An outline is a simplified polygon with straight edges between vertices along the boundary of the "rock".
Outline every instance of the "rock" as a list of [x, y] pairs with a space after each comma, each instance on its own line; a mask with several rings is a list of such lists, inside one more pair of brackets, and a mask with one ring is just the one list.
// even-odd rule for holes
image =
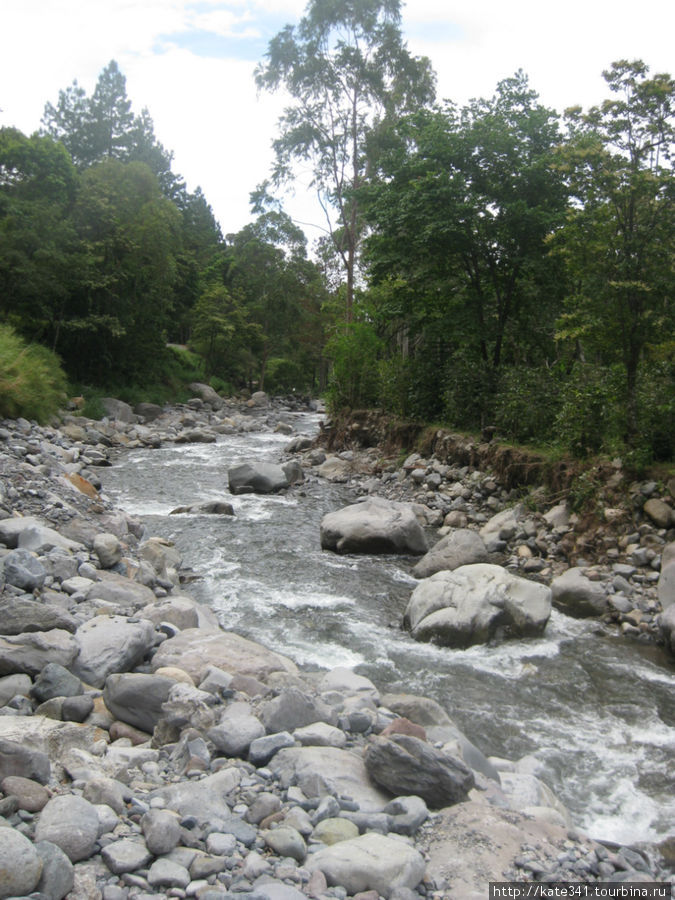
[[259, 711], [260, 718], [268, 734], [292, 730], [321, 721], [334, 726], [337, 721], [337, 715], [334, 710], [322, 701], [294, 688], [290, 688], [281, 692], [278, 696], [271, 700], [262, 703]]
[[658, 618], [658, 624], [659, 632], [667, 648], [675, 655], [675, 604], [671, 604]]
[[674, 516], [672, 507], [664, 501], [656, 498], [651, 498], [644, 503], [643, 510], [646, 516], [659, 528], [667, 529], [671, 526]]
[[103, 695], [106, 706], [115, 717], [150, 734], [163, 714], [163, 705], [168, 699], [171, 689], [175, 683], [172, 679], [138, 673], [118, 673], [108, 676]]
[[276, 852], [279, 856], [291, 858], [302, 864], [307, 856], [307, 848], [304, 840], [300, 834], [296, 829], [283, 825], [263, 833], [262, 837], [266, 845]]
[[142, 611], [142, 618], [150, 620], [156, 627], [164, 622], [173, 624], [181, 631], [195, 628], [199, 629], [218, 630], [219, 626], [218, 620], [214, 612], [205, 605], [184, 594], [173, 592], [167, 598], [144, 607]]
[[36, 849], [28, 838], [12, 827], [0, 827], [0, 898], [12, 898], [23, 897], [31, 893], [37, 887], [43, 868], [43, 863]]
[[141, 827], [145, 840], [146, 847], [151, 854], [159, 856], [169, 853], [180, 843], [181, 837], [180, 823], [177, 815], [171, 811], [159, 809], [151, 809], [141, 818]]
[[405, 841], [373, 833], [369, 833], [355, 839], [340, 842], [315, 853], [306, 861], [306, 868], [311, 872], [319, 870], [324, 874], [329, 885], [343, 886], [349, 894], [372, 890], [388, 899], [396, 887], [415, 889], [424, 876], [426, 867], [422, 855]]
[[422, 798], [417, 796], [400, 796], [393, 800], [384, 808], [383, 812], [392, 817], [392, 824], [391, 831], [398, 834], [414, 835], [422, 824], [429, 818], [429, 812], [426, 804]]
[[289, 487], [290, 482], [282, 466], [265, 462], [258, 462], [254, 463], [244, 463], [229, 469], [228, 474], [229, 490], [234, 494], [254, 493], [261, 494], [267, 494], [276, 493]]
[[6, 775], [21, 775], [46, 784], [49, 778], [49, 760], [56, 762], [60, 760], [72, 749], [90, 750], [95, 741], [105, 740], [104, 733], [94, 726], [59, 721], [42, 716], [0, 717], [0, 747], [4, 748], [0, 754], [0, 778]]
[[125, 672], [133, 668], [141, 661], [154, 645], [154, 629], [151, 623], [145, 620], [131, 621], [121, 616], [98, 616], [91, 619], [78, 628], [75, 637], [79, 652], [70, 669], [86, 683], [101, 688], [110, 674]]
[[664, 547], [661, 560], [661, 569], [659, 577], [657, 589], [659, 602], [664, 610], [675, 604], [675, 542], [671, 542]]
[[95, 806], [104, 805], [111, 808], [117, 815], [123, 815], [126, 811], [126, 804], [130, 797], [130, 791], [125, 785], [115, 779], [100, 775], [96, 775], [88, 779], [84, 788], [83, 797]]
[[576, 618], [601, 615], [607, 610], [607, 598], [602, 583], [592, 581], [584, 575], [580, 568], [575, 567], [569, 569], [553, 580], [551, 584], [552, 600], [554, 605], [565, 613]]
[[81, 695], [84, 690], [80, 679], [70, 671], [64, 667], [55, 663], [48, 663], [37, 676], [30, 690], [31, 695], [40, 703], [55, 697], [70, 697]]
[[323, 693], [333, 691], [345, 694], [367, 696], [376, 704], [380, 702], [380, 693], [371, 680], [358, 674], [352, 670], [345, 667], [335, 667], [326, 674], [321, 680], [319, 688]]
[[266, 392], [262, 391], [257, 391], [252, 394], [250, 399], [249, 404], [255, 407], [259, 407], [264, 408], [268, 407], [270, 403], [269, 397]]
[[427, 551], [427, 542], [423, 531], [410, 504], [399, 503], [376, 497], [370, 497], [361, 503], [356, 503], [324, 516], [320, 530], [322, 548], [341, 553], [381, 553], [422, 554]]
[[109, 533], [100, 533], [95, 536], [93, 543], [93, 549], [97, 556], [101, 565], [105, 569], [109, 569], [116, 565], [121, 559], [123, 555], [123, 550], [122, 545], [119, 539], [116, 535]]
[[442, 571], [421, 582], [413, 592], [406, 610], [404, 620], [416, 640], [428, 641], [452, 647], [465, 647], [478, 643], [484, 643], [499, 634], [508, 637], [533, 636], [543, 632], [551, 612], [551, 591], [543, 585], [515, 576], [498, 566], [486, 563], [460, 567], [453, 572]]
[[43, 586], [46, 576], [45, 569], [35, 556], [25, 549], [17, 549], [9, 552], [0, 562], [7, 583], [30, 593]]
[[28, 697], [32, 684], [32, 680], [28, 675], [22, 674], [16, 674], [0, 678], [0, 708], [4, 706], [14, 697], [19, 695]]
[[423, 726], [413, 722], [403, 716], [394, 720], [381, 731], [381, 736], [386, 737], [395, 734], [403, 734], [415, 737], [423, 741], [427, 741], [427, 736], [426, 731]]
[[531, 773], [523, 772], [500, 772], [500, 779], [502, 790], [507, 797], [512, 808], [526, 813], [530, 808], [539, 807], [549, 807], [556, 810], [563, 818], [567, 825], [571, 824], [569, 813], [548, 786]]
[[413, 569], [412, 574], [417, 578], [423, 579], [443, 570], [454, 570], [461, 566], [485, 562], [487, 558], [487, 552], [484, 541], [476, 532], [465, 529], [458, 529], [445, 536], [433, 546], [417, 564]]
[[525, 509], [521, 503], [517, 505], [504, 510], [491, 517], [480, 530], [479, 534], [486, 544], [499, 538], [506, 540], [517, 533], [519, 527], [519, 523], [523, 516]]
[[292, 746], [296, 745], [293, 737], [289, 732], [284, 731], [268, 735], [256, 739], [252, 741], [249, 748], [248, 757], [249, 761], [254, 765], [259, 766], [265, 766], [279, 751]]
[[391, 798], [386, 793], [371, 783], [361, 756], [346, 750], [329, 747], [300, 747], [280, 750], [270, 762], [268, 767], [279, 779], [283, 788], [295, 784], [310, 798], [319, 798], [328, 795], [349, 797], [359, 804], [362, 812], [379, 812]]
[[28, 551], [37, 551], [44, 553], [55, 547], [70, 551], [76, 551], [82, 548], [82, 544], [64, 537], [57, 531], [47, 526], [38, 518], [30, 516], [14, 517], [0, 520], [0, 543], [11, 549], [19, 547]]
[[156, 860], [149, 869], [147, 876], [147, 880], [151, 887], [155, 887], [178, 888], [182, 889], [186, 888], [192, 879], [188, 870], [183, 866], [167, 858], [162, 858]]
[[216, 443], [217, 438], [215, 434], [209, 431], [202, 429], [187, 429], [175, 437], [174, 442], [178, 444], [207, 443]]
[[224, 404], [223, 398], [209, 385], [196, 382], [189, 385], [190, 390], [194, 392], [194, 394], [210, 405], [215, 410], [221, 409]]
[[99, 819], [95, 807], [83, 798], [75, 795], [65, 794], [52, 798], [42, 811], [36, 827], [35, 836], [36, 841], [48, 841], [59, 846], [72, 862], [89, 858], [95, 851], [99, 828]]
[[72, 635], [63, 629], [53, 629], [45, 632], [34, 632], [0, 637], [0, 675], [23, 673], [33, 676], [37, 675], [49, 662], [55, 662], [67, 668], [77, 656], [77, 646]]
[[322, 820], [317, 824], [312, 833], [313, 839], [321, 842], [329, 846], [347, 840], [351, 840], [359, 836], [359, 830], [357, 826], [349, 820], [342, 818], [327, 818]]
[[136, 415], [144, 420], [146, 423], [154, 421], [162, 415], [164, 411], [162, 407], [156, 404], [147, 402], [141, 402], [136, 404], [133, 410]]
[[69, 894], [73, 888], [75, 879], [74, 869], [73, 865], [65, 853], [56, 845], [48, 841], [39, 841], [34, 846], [43, 864], [41, 876], [36, 888], [39, 893], [49, 900], [61, 900]]
[[396, 734], [389, 737], [376, 737], [367, 745], [364, 757], [366, 769], [372, 780], [395, 795], [414, 795], [422, 798], [428, 805], [438, 808], [465, 800], [475, 783], [473, 773], [462, 761], [439, 751], [429, 744], [409, 735]]
[[[170, 784], [152, 791], [147, 798], [149, 802], [158, 798], [164, 801], [168, 809], [174, 810], [184, 817], [193, 816], [201, 823], [218, 822], [218, 830], [225, 832], [224, 819], [229, 815], [228, 797], [239, 785], [241, 778], [239, 769], [232, 767], [226, 767], [214, 774], [206, 776], [197, 781], [185, 781], [174, 784]], [[241, 831], [250, 835], [250, 825]], [[242, 827], [247, 824], [237, 820]]]
[[117, 875], [135, 871], [144, 867], [151, 861], [152, 855], [142, 841], [131, 839], [122, 839], [109, 844], [102, 849], [101, 856], [112, 873]]
[[294, 739], [304, 746], [323, 746], [340, 748], [345, 746], [347, 738], [343, 730], [323, 722], [317, 722], [301, 728], [297, 728], [293, 732]]
[[228, 705], [218, 724], [208, 731], [207, 736], [213, 743], [218, 751], [229, 757], [244, 757], [253, 741], [264, 736], [266, 732], [264, 726], [258, 718], [252, 714], [250, 705], [246, 703], [233, 703]]
[[136, 423], [138, 420], [130, 405], [115, 398], [105, 397], [100, 400], [107, 416], [112, 419], [125, 423], [130, 424]]
[[87, 599], [91, 601], [99, 600], [105, 603], [125, 609], [139, 610], [147, 605], [155, 602], [157, 598], [149, 587], [124, 577], [107, 573], [106, 579], [96, 583], [87, 591]]
[[235, 516], [233, 505], [224, 501], [207, 501], [202, 503], [186, 506], [180, 506], [170, 511], [169, 515], [188, 514], [220, 515]]
[[382, 698], [382, 705], [403, 717], [407, 718], [411, 721], [427, 728], [431, 726], [449, 726], [453, 725], [452, 721], [445, 710], [433, 699], [410, 694], [385, 694]]
[[19, 804], [19, 808], [31, 812], [38, 812], [42, 810], [50, 798], [50, 793], [43, 785], [34, 780], [20, 776], [8, 776], [0, 781], [0, 786], [5, 795], [11, 795], [17, 797]]
[[317, 466], [316, 471], [319, 476], [331, 482], [341, 482], [346, 481], [349, 475], [353, 470], [353, 466], [351, 462], [336, 456], [330, 456]]
[[286, 672], [297, 675], [297, 668], [291, 660], [273, 652], [256, 643], [231, 632], [217, 631], [205, 631], [201, 629], [187, 629], [175, 637], [166, 641], [161, 645], [153, 658], [152, 665], [153, 669], [169, 665], [174, 665], [187, 671], [196, 683], [200, 682], [206, 674], [209, 666], [216, 666], [228, 672], [254, 676], [263, 680], [273, 672]]
[[55, 629], [67, 631], [74, 634], [78, 625], [77, 619], [58, 607], [42, 601], [33, 600], [26, 597], [13, 597], [5, 599], [0, 599], [0, 634], [11, 635], [19, 635], [25, 632], [48, 631]]

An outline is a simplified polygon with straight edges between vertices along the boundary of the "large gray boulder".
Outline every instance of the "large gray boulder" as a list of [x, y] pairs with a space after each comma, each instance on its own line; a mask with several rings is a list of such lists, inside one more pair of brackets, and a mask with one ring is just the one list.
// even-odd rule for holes
[[68, 668], [75, 658], [78, 651], [73, 635], [62, 629], [53, 629], [48, 631], [38, 632], [28, 632], [18, 635], [8, 635], [0, 638], [0, 676], [21, 673], [35, 676], [50, 662], [55, 662]]
[[406, 610], [404, 620], [415, 639], [460, 648], [486, 642], [497, 636], [511, 637], [532, 636], [542, 633], [550, 616], [551, 608], [551, 591], [543, 585], [515, 576], [498, 566], [487, 564], [477, 564], [461, 567], [453, 572], [442, 571], [421, 582], [413, 592]]
[[127, 424], [136, 423], [139, 418], [135, 415], [131, 406], [125, 402], [114, 398], [107, 397], [100, 400], [101, 404], [107, 417]]
[[167, 701], [171, 690], [176, 682], [172, 679], [157, 675], [148, 675], [140, 673], [114, 673], [107, 678], [103, 695], [106, 707], [116, 718], [150, 734], [163, 714], [163, 706]]
[[396, 796], [411, 795], [421, 797], [430, 807], [439, 808], [466, 800], [475, 783], [473, 772], [459, 759], [444, 753], [416, 737], [404, 734], [393, 734], [388, 737], [377, 736], [367, 746], [364, 757], [366, 769], [372, 780]]
[[667, 648], [675, 655], [675, 604], [668, 607], [658, 618], [658, 625], [660, 634]]
[[290, 481], [283, 467], [272, 463], [261, 462], [245, 463], [228, 469], [228, 482], [231, 493], [236, 494], [252, 493], [263, 494], [276, 493], [289, 487]]
[[48, 841], [59, 846], [72, 862], [88, 859], [95, 851], [99, 828], [99, 819], [95, 806], [83, 798], [75, 795], [65, 794], [52, 798], [42, 810], [35, 832], [35, 841]]
[[133, 621], [121, 616], [96, 616], [79, 627], [74, 637], [80, 652], [71, 666], [71, 671], [87, 684], [101, 688], [110, 674], [129, 671], [135, 667], [153, 647], [155, 633], [152, 623], [144, 619]]
[[107, 604], [124, 609], [138, 610], [149, 604], [154, 603], [157, 598], [150, 588], [123, 576], [116, 575], [112, 573], [106, 573], [106, 579], [95, 583], [87, 592], [87, 600], [100, 600]]
[[1, 561], [5, 579], [8, 584], [30, 593], [43, 586], [47, 574], [44, 567], [35, 556], [25, 549], [17, 549], [9, 552]]
[[253, 715], [250, 704], [243, 702], [229, 703], [219, 722], [209, 730], [207, 736], [221, 753], [229, 757], [240, 757], [246, 754], [252, 742], [264, 736], [266, 732], [265, 727], [257, 717]]
[[374, 833], [369, 833], [356, 838], [336, 843], [311, 855], [304, 864], [310, 872], [321, 871], [326, 878], [328, 885], [344, 887], [350, 895], [368, 891], [373, 891], [388, 899], [396, 888], [415, 889], [425, 875], [426, 867], [424, 859], [416, 849], [403, 840]]
[[49, 631], [53, 629], [65, 630], [72, 633], [76, 631], [78, 624], [77, 620], [66, 611], [57, 606], [24, 597], [9, 597], [0, 600], [0, 634], [11, 635], [18, 635], [25, 632], [42, 631]]
[[341, 553], [396, 554], [424, 554], [427, 550], [426, 538], [410, 504], [395, 502], [376, 497], [370, 497], [364, 501], [327, 514], [320, 523], [321, 548]]
[[196, 382], [189, 385], [191, 391], [203, 401], [211, 406], [215, 410], [221, 409], [224, 404], [223, 398], [209, 385]]
[[69, 550], [75, 550], [82, 549], [82, 544], [68, 539], [55, 530], [49, 527], [38, 518], [30, 516], [23, 517], [12, 517], [0, 520], [0, 542], [9, 548], [15, 548], [20, 547], [27, 550], [38, 550], [43, 553], [54, 547]]
[[413, 575], [420, 579], [429, 577], [437, 572], [444, 570], [454, 570], [462, 566], [485, 562], [488, 556], [484, 541], [477, 532], [466, 529], [457, 529], [448, 534], [435, 544], [416, 565], [413, 569]]
[[192, 678], [195, 683], [200, 683], [207, 674], [211, 665], [233, 674], [249, 675], [262, 681], [273, 672], [285, 672], [297, 675], [297, 668], [291, 660], [266, 648], [259, 644], [231, 632], [190, 628], [161, 644], [152, 661], [153, 671], [169, 665], [184, 669]]
[[334, 726], [337, 722], [337, 715], [334, 709], [322, 701], [294, 688], [290, 688], [283, 691], [276, 697], [271, 700], [263, 702], [260, 709], [260, 718], [268, 734], [289, 731], [318, 722], [323, 722]]
[[602, 584], [591, 580], [583, 574], [581, 568], [575, 567], [569, 569], [552, 581], [551, 586], [553, 604], [563, 612], [568, 615], [578, 618], [602, 615], [607, 609], [607, 597]]

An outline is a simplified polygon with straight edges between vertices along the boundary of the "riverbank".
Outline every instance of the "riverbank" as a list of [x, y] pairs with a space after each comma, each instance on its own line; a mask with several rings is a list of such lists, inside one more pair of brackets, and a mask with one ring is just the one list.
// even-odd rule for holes
[[[1, 423], [2, 539], [4, 545], [3, 632], [0, 638], [0, 738], [3, 742], [0, 812], [8, 829], [4, 860], [11, 882], [0, 883], [0, 897], [36, 891], [47, 897], [91, 897], [196, 896], [211, 900], [233, 897], [277, 898], [375, 896], [370, 890], [392, 898], [485, 896], [485, 881], [499, 878], [530, 879], [547, 875], [566, 880], [655, 880], [665, 876], [653, 848], [608, 848], [587, 839], [565, 822], [565, 813], [533, 775], [504, 760], [486, 760], [435, 703], [419, 698], [381, 695], [374, 684], [343, 669], [320, 675], [299, 672], [291, 660], [222, 630], [213, 616], [182, 591], [189, 579], [172, 547], [144, 534], [141, 525], [114, 508], [99, 491], [97, 472], [117, 452], [167, 442], [207, 442], [239, 430], [278, 429], [292, 438], [288, 406], [268, 406], [265, 398], [225, 405], [205, 396], [139, 424], [120, 406], [117, 419], [99, 423], [67, 418], [60, 428], [42, 429], [21, 421]], [[427, 747], [432, 758], [423, 766], [404, 756], [404, 772], [432, 770], [434, 783], [447, 776], [447, 758], [455, 759], [453, 784], [463, 800], [437, 812], [422, 783], [403, 794], [391, 781], [393, 764], [380, 765], [372, 749], [415, 748]], [[394, 472], [359, 472], [366, 460], [359, 452], [339, 462], [353, 469], [329, 477], [352, 478], [358, 490], [396, 490]], [[305, 472], [321, 469], [321, 450], [306, 447]], [[418, 485], [419, 458], [400, 481]], [[417, 512], [425, 518], [441, 512], [428, 502]], [[485, 849], [500, 842], [502, 855]]]

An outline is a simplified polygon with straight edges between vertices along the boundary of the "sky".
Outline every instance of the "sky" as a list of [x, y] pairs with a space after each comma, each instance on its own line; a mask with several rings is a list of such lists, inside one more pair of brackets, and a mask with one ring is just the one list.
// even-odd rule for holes
[[[174, 171], [183, 176], [190, 191], [200, 185], [225, 235], [237, 231], [251, 220], [249, 193], [269, 175], [273, 157], [271, 145], [284, 104], [281, 96], [257, 93], [252, 74], [273, 36], [285, 25], [299, 22], [307, 0], [0, 0], [0, 126], [15, 126], [28, 135], [38, 129], [46, 102], [56, 103], [59, 91], [76, 80], [91, 95], [101, 70], [114, 58], [127, 79], [127, 94], [137, 114], [146, 106], [153, 120], [157, 139], [174, 154]], [[403, 6], [402, 33], [412, 54], [428, 56], [437, 75], [438, 96], [462, 104], [474, 97], [490, 97], [499, 81], [522, 68], [543, 103], [560, 111], [575, 104], [586, 108], [602, 101], [608, 94], [601, 72], [617, 59], [643, 59], [654, 73], [675, 70], [675, 4], [670, 0], [651, 0], [643, 7], [630, 0], [454, 0], [411, 0]], [[315, 226], [325, 225], [309, 187], [309, 173], [300, 171], [294, 187], [283, 199], [286, 210], [303, 224], [310, 241], [322, 233]]]

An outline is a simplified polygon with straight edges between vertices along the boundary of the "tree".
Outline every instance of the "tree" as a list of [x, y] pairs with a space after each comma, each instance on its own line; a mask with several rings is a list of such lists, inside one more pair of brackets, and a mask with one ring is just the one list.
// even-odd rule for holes
[[[292, 178], [294, 162], [309, 162], [312, 167], [312, 184], [325, 211], [328, 227], [346, 273], [346, 318], [351, 320], [359, 248], [363, 235], [363, 222], [355, 192], [368, 178], [381, 136], [400, 115], [434, 99], [434, 79], [428, 59], [411, 57], [403, 41], [400, 29], [400, 0], [311, 0], [297, 28], [288, 25], [270, 41], [265, 61], [255, 70], [257, 87], [273, 91], [283, 86], [293, 99], [280, 120], [280, 136], [273, 142], [276, 155], [274, 178], [277, 185]], [[334, 225], [331, 208], [338, 219]]]
[[[366, 244], [374, 316], [386, 327], [390, 340], [402, 353], [417, 356], [416, 378], [438, 402], [442, 396], [442, 374], [452, 360], [470, 378], [479, 372], [490, 393], [503, 362], [535, 364], [554, 352], [553, 331], [556, 308], [555, 266], [547, 258], [547, 238], [563, 219], [567, 194], [562, 176], [552, 168], [553, 152], [560, 139], [556, 112], [541, 105], [522, 71], [500, 83], [493, 98], [475, 100], [459, 111], [452, 103], [414, 116], [400, 123], [398, 143], [382, 158], [378, 175], [361, 198], [373, 232]], [[441, 412], [424, 405], [430, 414]]]
[[571, 287], [566, 299], [566, 311], [560, 320], [559, 336], [605, 364], [619, 362], [625, 375], [625, 434], [630, 444], [637, 443], [639, 428], [639, 370], [648, 349], [669, 340], [675, 324], [673, 265], [675, 245], [675, 182], [673, 178], [673, 156], [675, 83], [668, 73], [648, 77], [649, 68], [642, 62], [621, 60], [602, 73], [614, 97], [584, 113], [578, 108], [567, 111], [570, 139], [560, 150], [559, 167], [568, 179], [573, 199], [564, 227], [558, 231], [551, 245], [565, 261]]
[[59, 322], [63, 316], [69, 293], [77, 274], [77, 238], [71, 216], [77, 185], [77, 174], [64, 147], [50, 138], [36, 135], [27, 137], [15, 128], [2, 128], [0, 132], [0, 278], [1, 316], [29, 339], [46, 342], [53, 348], [56, 342]]

